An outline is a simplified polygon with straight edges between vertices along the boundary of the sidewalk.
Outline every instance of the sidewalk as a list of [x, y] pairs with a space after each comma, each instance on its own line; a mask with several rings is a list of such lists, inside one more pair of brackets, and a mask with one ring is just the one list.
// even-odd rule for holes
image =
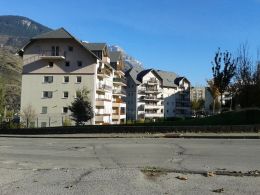
[[32, 135], [18, 135], [4, 134], [0, 134], [0, 138], [47, 138], [68, 139], [84, 139], [90, 138], [88, 139], [99, 138], [190, 138], [209, 139], [260, 139], [260, 133], [229, 133], [225, 134], [221, 133], [222, 134], [212, 133], [186, 133], [182, 134], [176, 133], [170, 133], [148, 134], [150, 133], [140, 134], [116, 134], [113, 133], [109, 134], [64, 134]]

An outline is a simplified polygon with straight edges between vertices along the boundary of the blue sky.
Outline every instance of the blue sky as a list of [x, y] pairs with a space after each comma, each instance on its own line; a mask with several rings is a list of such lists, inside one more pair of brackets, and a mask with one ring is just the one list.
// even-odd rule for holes
[[79, 39], [94, 42], [106, 42], [112, 45], [118, 45], [124, 49], [127, 53], [144, 63], [145, 67], [172, 71], [185, 76], [191, 81], [193, 85], [205, 84], [206, 79], [212, 77], [211, 68], [211, 62], [217, 49], [227, 50], [236, 53], [237, 49], [241, 43], [248, 42], [251, 51], [252, 57], [256, 56], [257, 49], [260, 48], [260, 0], [187, 0], [133, 0], [129, 1], [115, 0], [101, 0], [97, 1], [81, 0], [46, 1], [28, 0], [24, 1], [12, 0], [2, 1], [0, 7], [0, 15], [20, 15], [25, 16], [54, 29], [60, 27], [64, 27]]

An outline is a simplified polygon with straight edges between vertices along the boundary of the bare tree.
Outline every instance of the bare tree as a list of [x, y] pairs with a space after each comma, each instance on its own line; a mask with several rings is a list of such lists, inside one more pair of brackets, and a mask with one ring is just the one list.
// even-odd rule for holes
[[30, 123], [34, 121], [36, 118], [36, 112], [32, 105], [30, 104], [27, 105], [27, 106], [23, 108], [21, 115], [21, 116], [23, 120], [24, 121], [26, 122], [26, 126], [28, 127]]
[[245, 44], [241, 44], [238, 50], [237, 64], [236, 75], [235, 73], [236, 82], [238, 86], [236, 87], [242, 88], [245, 86], [251, 85], [253, 81], [254, 72], [253, 67], [253, 61], [249, 55], [249, 47], [247, 43], [243, 43]]

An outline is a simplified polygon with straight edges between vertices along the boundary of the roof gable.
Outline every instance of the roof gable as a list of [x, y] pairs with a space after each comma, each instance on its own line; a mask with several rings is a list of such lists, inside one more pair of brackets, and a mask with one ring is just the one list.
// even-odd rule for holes
[[162, 77], [163, 82], [163, 86], [166, 87], [178, 87], [175, 82], [175, 80], [178, 76], [179, 77], [176, 73], [172, 72], [164, 71], [160, 70], [156, 70], [157, 74], [160, 75], [161, 79]]
[[73, 39], [74, 37], [68, 32], [63, 28], [58, 28], [60, 29], [55, 30], [45, 33], [44, 33], [40, 35], [38, 35], [32, 38], [32, 40], [39, 39]]
[[41, 35], [39, 35], [31, 39], [23, 48], [18, 51], [18, 54], [21, 56], [23, 56], [24, 50], [33, 42], [37, 40], [44, 39], [71, 39], [75, 41], [83, 48], [93, 56], [94, 58], [99, 59], [93, 52], [89, 49], [80, 41], [73, 36], [67, 31], [63, 28], [59, 28], [59, 29], [51, 31], [51, 32], [44, 33]]
[[115, 52], [110, 52], [110, 62], [117, 62], [121, 60], [122, 60], [122, 53], [119, 51], [113, 51]]

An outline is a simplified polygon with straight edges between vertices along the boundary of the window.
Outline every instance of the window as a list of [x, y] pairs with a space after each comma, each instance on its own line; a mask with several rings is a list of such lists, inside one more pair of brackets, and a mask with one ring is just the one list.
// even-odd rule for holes
[[79, 83], [81, 83], [82, 79], [82, 77], [81, 76], [77, 76], [76, 82]]
[[66, 90], [64, 93], [63, 91], [63, 98], [68, 98], [69, 94]]
[[52, 83], [53, 81], [53, 76], [44, 76], [44, 83]]
[[73, 52], [73, 47], [72, 46], [68, 46], [68, 50], [71, 52]]
[[41, 122], [41, 127], [47, 127], [47, 123], [45, 122]]
[[54, 63], [53, 62], [49, 62], [48, 65], [49, 68], [52, 68]]
[[64, 76], [64, 83], [68, 83], [69, 81], [69, 76]]
[[52, 48], [51, 55], [54, 56], [59, 56], [59, 46], [52, 46]]
[[43, 98], [52, 98], [53, 94], [52, 95], [52, 91], [43, 91]]
[[63, 113], [66, 114], [68, 113], [68, 107], [63, 107]]
[[77, 61], [78, 66], [81, 67], [82, 65], [82, 61]]
[[66, 61], [65, 64], [65, 66], [69, 67], [70, 66], [70, 62], [68, 61]]
[[42, 107], [42, 114], [47, 114], [47, 107]]

